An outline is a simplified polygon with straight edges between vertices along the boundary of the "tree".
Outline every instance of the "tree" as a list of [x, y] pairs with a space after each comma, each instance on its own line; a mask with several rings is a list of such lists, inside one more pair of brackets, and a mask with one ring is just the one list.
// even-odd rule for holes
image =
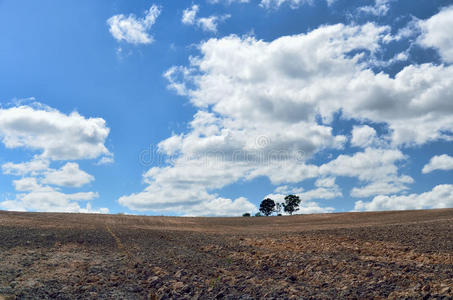
[[245, 213], [241, 216], [245, 217], [249, 217], [252, 215], [249, 213]]
[[275, 208], [275, 204], [274, 200], [270, 199], [271, 198], [266, 198], [261, 202], [259, 210], [266, 216], [268, 216], [274, 212]]
[[289, 195], [285, 197], [285, 203], [283, 203], [283, 205], [284, 211], [292, 215], [294, 212], [299, 210], [299, 205], [301, 201], [299, 197], [295, 195]]
[[255, 215], [255, 217], [261, 217], [262, 216], [260, 212], [257, 212]]

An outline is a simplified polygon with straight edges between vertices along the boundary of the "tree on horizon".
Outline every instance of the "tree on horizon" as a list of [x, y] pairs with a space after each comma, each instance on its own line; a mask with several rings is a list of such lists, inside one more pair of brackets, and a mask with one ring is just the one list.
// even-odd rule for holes
[[274, 200], [270, 199], [271, 198], [266, 198], [261, 202], [259, 210], [266, 216], [268, 216], [272, 214], [275, 210], [275, 205], [276, 207]]
[[301, 201], [299, 197], [295, 195], [292, 194], [285, 197], [285, 203], [282, 204], [285, 212], [289, 213], [291, 215], [296, 211], [300, 210], [299, 209], [299, 206]]

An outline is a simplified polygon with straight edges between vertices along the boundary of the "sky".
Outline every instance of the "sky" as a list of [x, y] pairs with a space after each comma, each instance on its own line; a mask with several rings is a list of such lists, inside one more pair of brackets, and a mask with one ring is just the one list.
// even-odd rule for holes
[[260, 202], [268, 197], [280, 202], [289, 194], [297, 194], [302, 201], [298, 213], [315, 213], [442, 208], [453, 207], [453, 36], [453, 1], [383, 0], [286, 0], [102, 1], [0, 0], [0, 209], [18, 211], [108, 213], [187, 216], [235, 216], [257, 212]]

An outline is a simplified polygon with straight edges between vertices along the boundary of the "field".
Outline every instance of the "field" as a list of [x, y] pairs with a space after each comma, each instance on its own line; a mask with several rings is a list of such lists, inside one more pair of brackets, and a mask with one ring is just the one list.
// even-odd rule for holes
[[453, 289], [453, 209], [365, 213], [347, 213], [276, 217], [206, 218], [148, 217], [139, 216], [0, 212], [0, 299], [158, 299], [162, 298], [203, 299], [303, 298], [324, 299], [340, 298], [351, 299], [375, 298], [410, 299], [452, 299]]

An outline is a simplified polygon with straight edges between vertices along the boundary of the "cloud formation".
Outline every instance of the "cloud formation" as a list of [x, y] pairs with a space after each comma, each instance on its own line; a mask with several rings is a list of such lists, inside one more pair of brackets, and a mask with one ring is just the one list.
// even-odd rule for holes
[[310, 4], [314, 1], [312, 0], [261, 0], [261, 1], [260, 5], [265, 8], [269, 9], [271, 8], [276, 9], [285, 4], [289, 5], [293, 9], [297, 8], [303, 4]]
[[442, 154], [444, 155], [436, 156], [432, 157], [429, 163], [424, 166], [421, 173], [426, 174], [432, 172], [436, 170], [445, 170], [443, 171], [453, 170], [453, 157], [449, 156], [450, 155]]
[[365, 13], [370, 14], [376, 16], [383, 16], [387, 14], [390, 8], [390, 4], [391, 0], [375, 0], [375, 1], [374, 5], [364, 6], [359, 8], [359, 11]]
[[22, 106], [7, 108], [0, 108], [0, 137], [3, 144], [8, 148], [22, 148], [40, 151], [39, 157], [43, 159], [58, 160], [68, 160], [89, 159], [111, 155], [105, 146], [105, 141], [109, 133], [109, 129], [102, 118], [85, 118], [76, 112], [67, 115], [45, 106], [29, 106], [26, 105]]
[[219, 23], [224, 21], [231, 17], [231, 15], [227, 14], [226, 15], [218, 16], [213, 15], [213, 16], [197, 18], [197, 14], [199, 10], [199, 5], [193, 5], [193, 6], [184, 10], [182, 17], [181, 22], [186, 25], [196, 25], [204, 31], [208, 32], [217, 33], [217, 27]]
[[73, 187], [80, 187], [93, 181], [95, 177], [79, 169], [79, 165], [76, 163], [72, 163], [68, 162], [58, 170], [49, 170], [45, 173], [45, 177], [43, 178], [42, 183], [60, 186]]
[[374, 145], [378, 143], [377, 138], [377, 134], [375, 129], [367, 125], [362, 125], [364, 126], [354, 126], [352, 132], [352, 134], [351, 145], [357, 147], [365, 148]]
[[15, 188], [19, 192], [14, 199], [7, 199], [4, 201], [0, 202], [0, 207], [3, 209], [17, 211], [30, 211], [53, 212], [70, 212], [93, 213], [108, 213], [108, 208], [92, 209], [90, 203], [86, 203], [85, 207], [80, 206], [79, 202], [92, 200], [98, 197], [98, 194], [93, 192], [64, 193], [52, 187], [39, 184], [35, 178], [23, 178], [18, 180], [14, 181]]
[[[184, 210], [217, 198], [217, 190], [241, 180], [251, 180], [264, 175], [275, 185], [298, 183], [310, 178], [349, 177], [357, 179], [358, 185], [351, 189], [350, 195], [357, 198], [398, 194], [408, 190], [413, 178], [399, 171], [399, 164], [408, 158], [401, 151], [405, 148], [440, 140], [451, 141], [453, 130], [453, 101], [453, 66], [430, 64], [408, 64], [392, 77], [387, 73], [374, 71], [378, 54], [384, 48], [402, 37], [392, 36], [390, 27], [369, 23], [361, 25], [348, 25], [340, 24], [323, 26], [304, 34], [284, 36], [269, 42], [249, 37], [229, 36], [200, 43], [200, 56], [190, 58], [189, 66], [174, 66], [165, 73], [170, 88], [189, 99], [197, 110], [187, 133], [173, 135], [159, 144], [159, 152], [172, 158], [167, 167], [153, 167], [143, 176], [147, 186], [143, 192], [119, 198], [120, 203], [132, 209], [151, 210], [169, 209]], [[363, 124], [353, 128], [351, 144], [364, 149], [358, 153], [340, 155], [329, 162], [319, 165], [309, 163], [317, 154], [325, 150], [341, 150], [347, 145], [347, 136], [333, 133], [333, 121], [338, 117], [343, 120]], [[317, 195], [340, 197], [340, 191], [320, 186], [304, 196], [313, 199]], [[385, 130], [379, 134], [369, 124], [381, 125]], [[389, 195], [389, 204], [405, 199]]]
[[195, 24], [196, 18], [196, 16], [199, 10], [199, 6], [197, 5], [192, 5], [192, 7], [188, 8], [183, 11], [182, 20], [181, 18], [182, 23], [187, 25], [191, 25]]
[[153, 42], [153, 38], [150, 34], [149, 31], [156, 21], [157, 17], [160, 15], [161, 11], [158, 6], [153, 5], [145, 12], [145, 16], [143, 18], [139, 18], [132, 14], [128, 16], [121, 14], [115, 15], [111, 17], [106, 21], [109, 27], [109, 30], [113, 37], [118, 41], [124, 41], [128, 43], [135, 44], [148, 44]]
[[0, 203], [0, 208], [10, 210], [30, 211], [77, 212], [97, 212], [106, 213], [109, 209], [103, 208], [97, 210], [91, 208], [91, 204], [87, 203], [84, 207], [79, 204], [80, 201], [89, 201], [98, 197], [97, 192], [88, 192], [68, 193], [60, 190], [64, 187], [79, 188], [93, 181], [94, 177], [79, 168], [79, 164], [75, 162], [66, 162], [60, 169], [55, 169], [50, 166], [60, 161], [102, 158], [110, 159], [113, 155], [107, 149], [104, 144], [109, 132], [106, 122], [100, 118], [86, 118], [75, 112], [67, 115], [56, 110], [38, 103], [0, 109], [0, 136], [4, 145], [9, 149], [22, 148], [36, 152], [32, 160], [18, 163], [12, 162], [4, 163], [1, 167], [3, 174], [22, 177], [12, 181], [17, 194], [14, 198], [3, 199]]
[[422, 33], [418, 40], [419, 44], [425, 47], [431, 47], [437, 49], [443, 61], [449, 63], [453, 63], [453, 37], [451, 33], [450, 29], [453, 25], [453, 5], [448, 7], [443, 8], [439, 13], [426, 20], [420, 20], [418, 25], [421, 29]]
[[427, 209], [436, 208], [444, 208], [453, 207], [453, 185], [446, 184], [444, 185], [436, 185], [431, 191], [420, 194], [401, 195], [401, 196], [396, 195], [388, 196], [376, 196], [371, 202], [357, 201], [355, 204], [355, 211], [370, 211], [393, 210]]

